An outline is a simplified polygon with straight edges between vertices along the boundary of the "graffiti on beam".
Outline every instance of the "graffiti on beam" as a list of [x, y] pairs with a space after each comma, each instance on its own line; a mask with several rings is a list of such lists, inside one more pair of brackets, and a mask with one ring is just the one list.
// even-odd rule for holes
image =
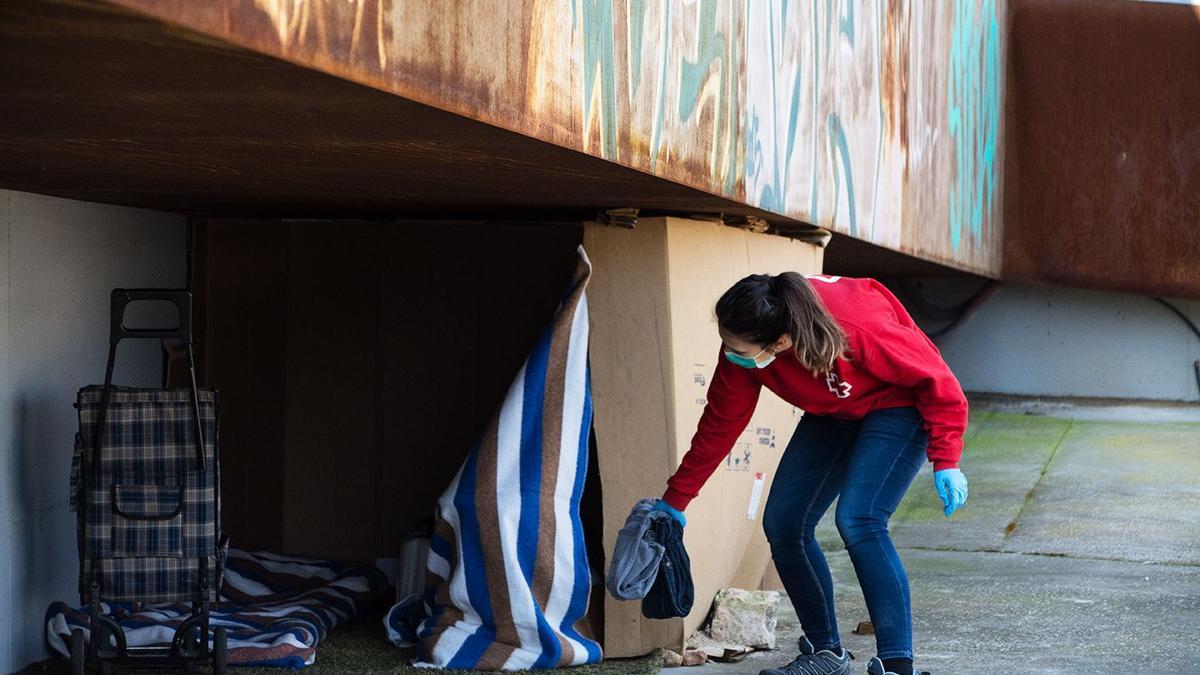
[[[616, 159], [618, 144], [616, 134], [617, 123], [616, 104], [615, 57], [613, 3], [608, 0], [581, 0], [584, 50], [584, 107], [583, 114], [585, 139], [598, 132], [602, 157]], [[594, 125], [597, 132], [592, 131]]]
[[[529, 0], [491, 3], [408, 0], [212, 0], [223, 14], [202, 3], [181, 4], [195, 21], [218, 26], [236, 42], [446, 110], [596, 156], [787, 217], [814, 223], [884, 246], [984, 273], [1000, 272], [1001, 126], [1006, 0]], [[155, 0], [116, 0], [121, 4], [155, 8]]]
[[999, 139], [1000, 77], [1000, 46], [999, 29], [994, 0], [982, 0], [982, 8], [977, 0], [956, 0], [948, 70], [948, 130], [952, 143], [956, 168], [950, 190], [949, 219], [951, 242], [957, 252], [965, 232], [977, 242], [982, 236], [984, 222], [992, 212], [997, 196], [998, 181], [997, 152]]
[[706, 183], [718, 185], [721, 193], [732, 194], [740, 190], [739, 121], [738, 91], [741, 35], [738, 5], [717, 0], [673, 2], [574, 0], [573, 15], [579, 17], [579, 40], [582, 44], [582, 70], [583, 148], [611, 160], [662, 168], [703, 172]]

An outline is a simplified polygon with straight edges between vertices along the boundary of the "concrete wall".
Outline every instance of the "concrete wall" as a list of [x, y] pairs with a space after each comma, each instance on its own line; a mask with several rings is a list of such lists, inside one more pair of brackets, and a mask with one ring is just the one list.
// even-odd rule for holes
[[[0, 672], [11, 672], [45, 656], [42, 618], [48, 603], [57, 598], [77, 603], [74, 516], [67, 508], [69, 469], [76, 419], [72, 403], [79, 386], [103, 381], [108, 331], [108, 292], [116, 286], [183, 286], [186, 281], [186, 220], [181, 216], [0, 190]], [[151, 340], [120, 347], [115, 382], [157, 387], [161, 362], [157, 345]]]
[[[1029, 395], [1125, 398], [1197, 401], [1200, 397], [1192, 365], [1200, 356], [1200, 339], [1174, 314], [1147, 296], [1056, 287], [1005, 284], [967, 321], [936, 341], [966, 391]], [[956, 282], [925, 280], [928, 297], [942, 305], [952, 304], [980, 286]], [[1168, 300], [1200, 326], [1200, 302]]]

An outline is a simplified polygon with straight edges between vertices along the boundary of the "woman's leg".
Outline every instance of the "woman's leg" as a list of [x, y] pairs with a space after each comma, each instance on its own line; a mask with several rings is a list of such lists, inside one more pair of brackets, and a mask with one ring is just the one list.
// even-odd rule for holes
[[771, 548], [772, 558], [789, 597], [795, 608], [805, 634], [817, 650], [841, 646], [834, 609], [833, 586], [828, 566], [814, 535], [817, 523], [833, 501], [840, 487], [847, 458], [856, 436], [857, 423], [840, 421], [829, 417], [806, 414], [801, 420], [780, 461], [764, 510], [763, 525]]
[[836, 523], [853, 563], [875, 631], [878, 655], [882, 659], [912, 659], [912, 630], [910, 596], [907, 575], [888, 533], [888, 521], [925, 460], [926, 436], [922, 419], [914, 407], [873, 411], [862, 420], [857, 439], [850, 454], [836, 512]]

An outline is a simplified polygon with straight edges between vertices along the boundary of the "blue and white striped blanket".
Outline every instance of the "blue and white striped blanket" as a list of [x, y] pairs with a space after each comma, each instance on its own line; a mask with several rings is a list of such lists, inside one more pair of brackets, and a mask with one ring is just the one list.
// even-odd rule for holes
[[458, 669], [501, 670], [544, 669], [595, 662], [602, 658], [598, 643], [582, 636], [573, 625], [587, 613], [591, 580], [579, 511], [586, 471], [592, 411], [587, 367], [588, 319], [585, 289], [592, 268], [581, 246], [575, 275], [557, 314], [515, 378], [506, 397], [439, 502], [427, 564], [427, 588], [422, 598], [395, 606], [385, 621], [391, 641], [399, 646], [419, 645], [418, 666]]
[[[299, 669], [314, 662], [316, 645], [335, 627], [348, 622], [387, 592], [387, 581], [382, 572], [368, 565], [317, 560], [229, 549], [220, 600], [211, 610], [210, 625], [228, 627], [228, 661], [231, 665], [281, 667]], [[122, 603], [104, 603], [104, 611], [119, 621], [130, 647], [169, 644], [176, 628], [191, 612], [188, 604]], [[79, 609], [55, 601], [46, 612], [46, 638], [52, 648], [64, 656], [69, 656], [69, 638], [72, 628], [82, 628], [87, 635], [89, 623], [86, 607]]]

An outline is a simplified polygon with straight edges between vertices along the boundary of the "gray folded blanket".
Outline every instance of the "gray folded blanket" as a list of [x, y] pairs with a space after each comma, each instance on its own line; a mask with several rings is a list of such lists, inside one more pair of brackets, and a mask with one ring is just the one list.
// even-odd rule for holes
[[652, 499], [642, 499], [635, 504], [617, 537], [606, 577], [606, 587], [617, 600], [639, 600], [646, 596], [653, 584], [665, 551], [664, 545], [655, 540], [652, 524], [657, 518], [672, 516], [662, 511], [651, 511], [656, 501]]

